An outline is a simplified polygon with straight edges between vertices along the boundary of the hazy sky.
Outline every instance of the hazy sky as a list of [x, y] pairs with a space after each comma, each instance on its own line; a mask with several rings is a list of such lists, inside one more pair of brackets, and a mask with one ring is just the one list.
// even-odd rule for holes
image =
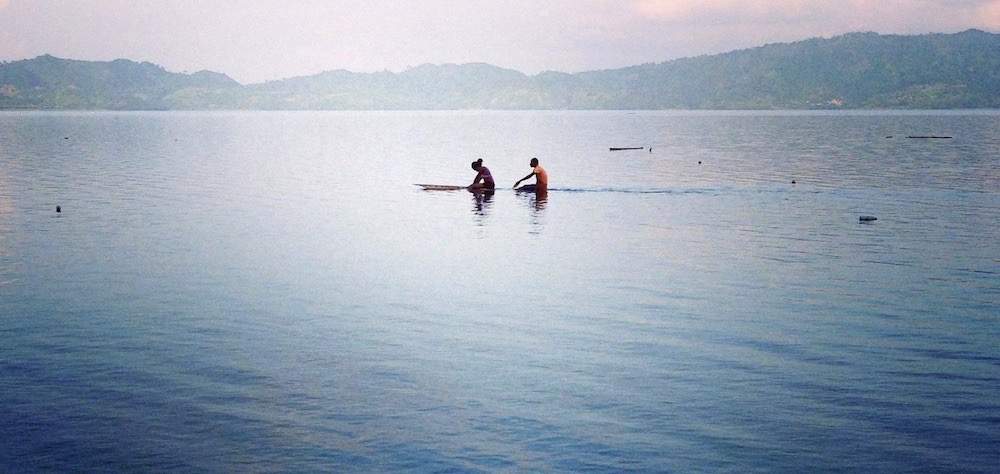
[[973, 27], [1000, 32], [1000, 0], [465, 0], [395, 0], [0, 0], [0, 60], [24, 59], [47, 53], [62, 57], [97, 60], [124, 58], [154, 62], [174, 71], [212, 70], [226, 73], [244, 83], [339, 69], [369, 72], [384, 69], [398, 71], [424, 63], [486, 62], [531, 73], [547, 69], [571, 72], [661, 61], [680, 57], [855, 31], [890, 33], [954, 32]]

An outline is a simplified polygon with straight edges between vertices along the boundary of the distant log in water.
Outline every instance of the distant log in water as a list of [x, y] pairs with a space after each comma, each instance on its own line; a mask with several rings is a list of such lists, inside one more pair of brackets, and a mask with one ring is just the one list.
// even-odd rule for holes
[[616, 151], [635, 150], [641, 150], [645, 148], [643, 147], [612, 147], [608, 149], [611, 151]]
[[951, 139], [954, 137], [948, 136], [907, 136], [907, 138], [914, 139]]

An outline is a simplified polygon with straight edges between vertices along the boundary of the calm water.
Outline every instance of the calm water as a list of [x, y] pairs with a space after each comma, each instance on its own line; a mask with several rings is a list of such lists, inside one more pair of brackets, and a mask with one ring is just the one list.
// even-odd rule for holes
[[[306, 471], [379, 470], [450, 471], [994, 471], [1000, 456], [1000, 112], [903, 114], [536, 112], [405, 113], [0, 113], [0, 470]], [[466, 184], [474, 178], [468, 162], [483, 156], [501, 188], [493, 196], [421, 191], [411, 183]], [[555, 188], [544, 200], [510, 191], [537, 155]], [[608, 152], [610, 146], [653, 146], [653, 152]], [[929, 134], [954, 136], [951, 140], [906, 139]], [[860, 214], [879, 217], [872, 225], [857, 222]]]

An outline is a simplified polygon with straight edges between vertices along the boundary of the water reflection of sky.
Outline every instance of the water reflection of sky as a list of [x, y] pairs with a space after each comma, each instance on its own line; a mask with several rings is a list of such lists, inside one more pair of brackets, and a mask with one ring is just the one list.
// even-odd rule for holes
[[[232, 470], [215, 453], [241, 453], [254, 470], [331, 470], [331, 459], [344, 459], [343, 469], [454, 468], [458, 470], [702, 470], [743, 464], [769, 471], [802, 471], [801, 458], [832, 466], [845, 459], [890, 470], [973, 470], [996, 457], [996, 398], [998, 241], [1000, 199], [995, 186], [997, 118], [958, 118], [948, 126], [990, 138], [950, 144], [870, 141], [865, 136], [930, 126], [921, 117], [725, 117], [642, 114], [632, 121], [617, 113], [440, 113], [0, 114], [0, 283], [0, 317], [4, 326], [0, 360], [10, 361], [0, 395], [0, 424], [18, 443], [10, 448], [52, 460], [51, 470], [129, 468], [135, 453], [154, 446], [148, 462], [200, 470]], [[486, 155], [498, 183], [524, 176], [523, 156], [542, 156], [554, 187], [548, 197], [498, 188], [494, 194], [417, 190], [411, 182], [466, 183], [469, 156]], [[655, 153], [611, 154], [606, 145], [610, 141], [655, 144]], [[129, 446], [109, 414], [120, 414], [136, 427]], [[873, 439], [902, 440], [912, 449], [898, 451]], [[858, 225], [861, 213], [879, 216], [875, 225]], [[61, 202], [65, 218], [49, 218]], [[191, 431], [220, 434], [192, 439]]]
[[[3, 218], [9, 215], [13, 212], [13, 203], [11, 197], [11, 191], [7, 183], [7, 177], [2, 167], [0, 169], [0, 219], [7, 220]], [[0, 233], [0, 237], [2, 237], [2, 233]]]
[[6, 274], [10, 271], [11, 264], [8, 260], [10, 251], [8, 242], [12, 227], [11, 221], [14, 213], [14, 205], [11, 194], [12, 191], [8, 183], [8, 179], [2, 167], [0, 167], [0, 286], [4, 286], [10, 281]]

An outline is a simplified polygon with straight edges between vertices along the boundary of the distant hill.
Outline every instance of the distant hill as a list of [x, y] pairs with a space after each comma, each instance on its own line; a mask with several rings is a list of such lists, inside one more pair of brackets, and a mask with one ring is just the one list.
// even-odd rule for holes
[[[176, 96], [204, 91], [239, 91], [242, 85], [223, 74], [206, 71], [189, 74], [171, 73], [152, 63], [138, 63], [123, 59], [107, 62], [75, 61], [45, 55], [33, 59], [0, 64], [0, 108], [67, 109], [168, 109], [177, 105]], [[199, 107], [212, 108], [215, 104], [206, 101]]]
[[857, 108], [1000, 108], [1000, 35], [970, 29], [962, 33], [907, 36], [854, 33], [827, 39], [815, 39], [624, 68], [569, 74], [549, 71], [533, 76], [485, 64], [424, 65], [401, 72], [355, 73], [341, 70], [257, 84], [243, 85], [222, 74], [205, 71], [192, 74], [171, 73], [156, 65], [129, 61], [93, 62], [61, 59], [49, 56], [0, 64], [0, 109], [302, 109], [356, 110], [363, 109], [798, 109]]

